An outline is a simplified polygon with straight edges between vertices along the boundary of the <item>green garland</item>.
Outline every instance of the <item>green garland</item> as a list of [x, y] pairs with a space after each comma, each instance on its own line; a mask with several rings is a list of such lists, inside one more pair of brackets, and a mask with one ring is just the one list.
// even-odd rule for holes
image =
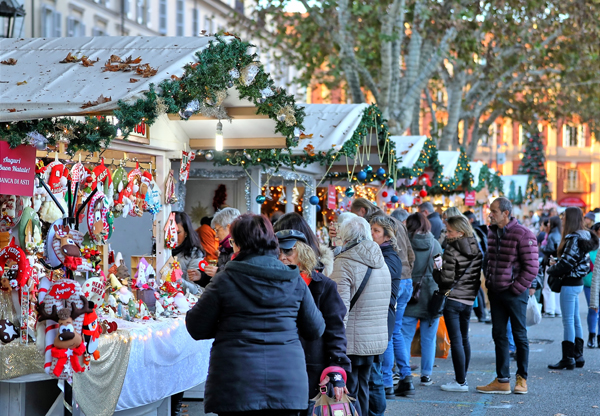
[[[235, 38], [228, 42], [216, 37], [205, 50], [196, 53], [197, 62], [184, 66], [184, 75], [179, 79], [168, 79], [159, 83], [157, 92], [152, 83], [143, 97], [130, 104], [120, 100], [114, 114], [119, 121], [116, 125], [104, 117], [85, 116], [85, 121], [78, 121], [68, 117], [43, 119], [5, 123], [0, 124], [0, 137], [8, 141], [12, 148], [22, 144], [28, 144], [27, 133], [38, 132], [46, 138], [49, 145], [54, 146], [65, 137], [69, 141], [66, 147], [67, 153], [73, 154], [79, 151], [96, 152], [108, 147], [120, 128], [123, 138], [127, 138], [130, 132], [142, 121], [150, 127], [163, 111], [177, 113], [195, 99], [202, 103], [216, 100], [218, 91], [224, 91], [232, 85], [236, 87], [241, 98], [249, 99], [256, 105], [258, 114], [263, 114], [276, 121], [275, 131], [286, 137], [287, 148], [297, 145], [298, 139], [294, 133], [296, 128], [301, 129], [305, 114], [303, 108], [296, 106], [293, 96], [286, 93], [285, 89], [275, 88], [274, 83], [264, 71], [263, 67], [256, 62], [257, 54], [248, 54], [248, 49], [254, 46]], [[233, 77], [230, 71], [236, 69], [241, 74], [243, 69], [252, 64], [258, 66], [258, 73], [249, 85], [245, 85], [241, 76]], [[250, 160], [244, 158], [243, 164], [259, 164], [273, 154], [269, 151], [253, 152]], [[279, 112], [284, 108], [290, 108], [295, 120], [294, 124], [277, 120]], [[224, 154], [215, 156], [215, 163], [225, 163], [228, 156]], [[271, 89], [270, 96], [263, 98], [264, 89]], [[282, 151], [276, 150], [273, 155], [278, 156]]]
[[434, 177], [430, 193], [435, 194], [449, 194], [454, 192], [457, 188], [462, 187], [466, 189], [470, 186], [472, 177], [470, 170], [469, 160], [463, 148], [460, 148], [460, 153], [456, 168], [455, 168], [453, 177], [449, 181], [445, 181], [441, 174], [441, 169]]

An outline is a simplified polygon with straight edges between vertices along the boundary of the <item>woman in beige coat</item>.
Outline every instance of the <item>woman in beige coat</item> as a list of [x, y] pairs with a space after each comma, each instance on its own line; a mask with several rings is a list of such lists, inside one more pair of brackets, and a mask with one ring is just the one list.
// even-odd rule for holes
[[[337, 283], [338, 291], [348, 311], [344, 319], [346, 327], [347, 347], [347, 354], [352, 364], [352, 369], [347, 378], [347, 387], [351, 396], [357, 398], [357, 408], [362, 416], [368, 416], [369, 390], [369, 379], [374, 356], [382, 354], [386, 350], [388, 342], [388, 334], [387, 321], [389, 301], [391, 294], [391, 276], [378, 244], [367, 239], [369, 225], [363, 218], [353, 217], [341, 223], [339, 233], [343, 243], [342, 252], [336, 257], [330, 278]], [[369, 279], [356, 300], [352, 302], [369, 270], [370, 274]]]

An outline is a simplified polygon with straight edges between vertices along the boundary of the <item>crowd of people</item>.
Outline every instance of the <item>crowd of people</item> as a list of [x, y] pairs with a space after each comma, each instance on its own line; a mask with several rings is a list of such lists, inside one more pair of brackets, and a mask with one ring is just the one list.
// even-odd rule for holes
[[[562, 317], [564, 332], [561, 361], [548, 367], [565, 370], [583, 366], [584, 335], [579, 316], [579, 293], [584, 290], [589, 307], [587, 347], [600, 347], [598, 309], [600, 301], [600, 260], [596, 262], [600, 224], [577, 208], [568, 208], [559, 216], [552, 213], [538, 217], [539, 234], [513, 217], [511, 201], [500, 197], [490, 205], [489, 226], [480, 223], [473, 212], [450, 208], [440, 215], [428, 201], [411, 214], [400, 208], [389, 215], [367, 200], [359, 197], [329, 228], [329, 244], [320, 243], [307, 222], [298, 213], [289, 213], [271, 220], [264, 216], [241, 213], [235, 208], [223, 208], [194, 231], [186, 213], [177, 213], [179, 262], [185, 266], [184, 286], [194, 293], [202, 293], [199, 301], [186, 315], [186, 326], [193, 339], [214, 339], [205, 391], [205, 411], [225, 415], [311, 415], [310, 400], [324, 391], [333, 399], [355, 398], [354, 406], [360, 416], [385, 414], [387, 398], [415, 395], [415, 383], [430, 387], [436, 351], [436, 339], [442, 315], [449, 339], [455, 380], [440, 387], [447, 392], [466, 392], [470, 357], [469, 326], [473, 310], [481, 322], [491, 322], [496, 356], [496, 378], [489, 384], [475, 387], [480, 393], [527, 394], [529, 348], [526, 321], [529, 296], [542, 297], [545, 317]], [[421, 356], [420, 365], [410, 365], [411, 345], [418, 329]], [[517, 359], [516, 382], [511, 390], [510, 357]], [[205, 257], [212, 262], [201, 272], [193, 264]], [[413, 380], [413, 372], [419, 368], [420, 379]], [[175, 413], [181, 398], [174, 397]]]

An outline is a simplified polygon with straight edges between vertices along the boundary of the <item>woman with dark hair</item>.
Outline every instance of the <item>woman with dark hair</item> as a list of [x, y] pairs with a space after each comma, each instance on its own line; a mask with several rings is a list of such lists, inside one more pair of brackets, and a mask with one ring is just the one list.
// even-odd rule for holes
[[277, 232], [284, 230], [297, 230], [304, 234], [308, 244], [313, 250], [317, 259], [317, 263], [316, 270], [326, 276], [330, 275], [333, 268], [333, 253], [331, 249], [325, 245], [319, 243], [315, 235], [304, 218], [299, 213], [291, 212], [280, 217], [274, 225], [274, 231]]
[[[415, 255], [415, 259], [412, 271], [413, 295], [405, 310], [401, 329], [409, 357], [411, 344], [416, 331], [416, 325], [420, 320], [421, 346], [421, 375], [420, 384], [426, 386], [433, 384], [431, 377], [435, 356], [437, 330], [440, 316], [429, 316], [428, 306], [434, 292], [438, 287], [433, 278], [432, 274], [434, 266], [434, 257], [442, 252], [441, 246], [431, 232], [431, 225], [424, 213], [418, 212], [409, 216], [406, 221], [408, 236]], [[404, 364], [400, 370], [400, 381], [395, 393], [400, 396], [412, 395], [415, 393], [410, 366]], [[418, 292], [418, 300], [413, 296]]]
[[[541, 245], [541, 253], [543, 254], [542, 267], [544, 270], [548, 267], [551, 257], [557, 257], [557, 252], [561, 239], [561, 220], [559, 216], [549, 217], [548, 222], [547, 233], [545, 238]], [[544, 282], [542, 290], [544, 313], [544, 317], [561, 317], [561, 310], [559, 293], [552, 292], [548, 284], [548, 274], [544, 272]]]
[[199, 269], [199, 262], [204, 259], [205, 253], [197, 233], [194, 229], [190, 218], [188, 214], [184, 212], [175, 212], [175, 219], [177, 226], [177, 245], [172, 251], [172, 255], [177, 257], [181, 269], [183, 273], [182, 278], [182, 288], [193, 294], [197, 294], [201, 289], [195, 282], [199, 281], [201, 276]]
[[561, 282], [560, 295], [560, 301], [562, 312], [562, 320], [564, 331], [564, 340], [562, 344], [562, 359], [556, 364], [547, 366], [551, 369], [566, 369], [571, 370], [576, 367], [584, 367], [583, 348], [584, 344], [582, 328], [579, 311], [579, 295], [583, 289], [583, 278], [588, 274], [590, 269], [588, 253], [598, 248], [598, 236], [585, 228], [581, 209], [577, 207], [568, 207], [563, 218], [563, 227], [562, 238], [558, 248], [558, 261], [551, 259], [547, 272], [550, 277], [559, 277]]
[[198, 302], [186, 315], [186, 328], [195, 340], [214, 338], [206, 384], [204, 405], [206, 413], [230, 416], [283, 416], [298, 415], [307, 408], [308, 384], [304, 353], [299, 337], [309, 340], [319, 339], [325, 329], [325, 323], [306, 284], [302, 279], [297, 266], [286, 266], [278, 260], [278, 243], [269, 219], [262, 215], [244, 214], [233, 221], [229, 228], [231, 244], [237, 255], [216, 274]]

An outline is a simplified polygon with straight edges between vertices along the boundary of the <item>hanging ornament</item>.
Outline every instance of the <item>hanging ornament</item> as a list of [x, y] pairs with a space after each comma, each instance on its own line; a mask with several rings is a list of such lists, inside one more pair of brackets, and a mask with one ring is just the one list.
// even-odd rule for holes
[[282, 189], [281, 194], [277, 202], [279, 203], [277, 204], [281, 204], [285, 205], [287, 203], [287, 199], [284, 185], [282, 180]]
[[261, 93], [262, 98], [268, 98], [274, 95], [274, 91], [269, 87], [263, 88], [265, 89], [260, 90], [260, 95]]
[[262, 204], [266, 201], [264, 200], [266, 199], [264, 195], [259, 195], [256, 197], [256, 201], [258, 204]]
[[165, 203], [166, 205], [170, 204], [174, 204], [178, 202], [178, 200], [175, 194], [174, 175], [174, 171], [170, 170], [166, 180], [165, 187]]
[[298, 189], [295, 185], [292, 191], [292, 204], [297, 205], [299, 205], [299, 199], [300, 195]]
[[385, 169], [381, 167], [379, 168], [378, 168], [377, 172], [376, 172], [378, 176], [383, 176], [385, 173]]
[[385, 190], [383, 193], [382, 191], [382, 196], [383, 198], [387, 198], [388, 196], [388, 194]]
[[177, 244], [177, 226], [175, 218], [175, 214], [176, 213], [172, 212], [169, 217], [164, 228], [165, 236], [165, 246], [170, 249], [176, 248]]
[[240, 73], [237, 68], [234, 68], [229, 71], [229, 75], [234, 79], [238, 79], [240, 77]]
[[370, 165], [367, 165], [364, 170], [365, 170], [366, 173], [371, 173], [373, 169]]
[[158, 117], [159, 116], [166, 113], [168, 109], [168, 107], [162, 97], [157, 97], [155, 105], [155, 113]]
[[387, 187], [388, 186], [392, 186], [394, 183], [394, 179], [390, 177], [388, 178], [387, 178], [385, 183]]
[[48, 140], [42, 135], [39, 132], [35, 131], [26, 134], [28, 144], [34, 146], [38, 150], [42, 150], [40, 151], [46, 150]]
[[192, 115], [200, 110], [201, 106], [199, 101], [195, 99], [196, 100], [193, 100], [187, 104], [185, 109], [179, 111], [179, 113], [180, 117], [186, 120], [189, 119]]
[[281, 122], [285, 122], [286, 126], [290, 127], [296, 124], [296, 120], [294, 110], [292, 106], [290, 105], [286, 105], [278, 111], [277, 120]]
[[392, 203], [398, 203], [399, 199], [398, 196], [394, 195], [393, 195], [390, 200], [391, 200]]
[[188, 151], [182, 151], [182, 158], [180, 168], [179, 179], [185, 184], [189, 176], [189, 174], [191, 163], [195, 158], [195, 154], [194, 151], [186, 152]]
[[320, 205], [316, 205], [316, 210], [317, 212], [321, 212], [322, 209]]
[[214, 159], [214, 153], [211, 151], [207, 151], [205, 155], [206, 160], [210, 161]]
[[310, 204], [315, 206], [319, 204], [319, 197], [314, 195], [310, 197], [309, 202]]
[[232, 88], [234, 86], [234, 82], [233, 80], [229, 80], [228, 82], [227, 80], [227, 86], [228, 88]]
[[267, 183], [265, 186], [265, 193], [264, 195], [267, 200], [272, 201], [273, 199], [271, 192], [271, 190]]
[[423, 186], [426, 186], [431, 187], [432, 185], [430, 176], [426, 173], [424, 173], [420, 175], [417, 180], [417, 183]]
[[359, 171], [356, 176], [359, 181], [363, 181], [366, 180], [367, 176], [367, 173], [364, 171]]
[[426, 197], [428, 194], [424, 187], [419, 191], [420, 198], [421, 197], [423, 198]]
[[241, 70], [241, 80], [244, 85], [247, 86], [251, 85], [258, 74], [259, 72], [259, 65], [257, 62], [253, 62]]
[[245, 150], [244, 153], [243, 153], [246, 159], [248, 160], [252, 160], [252, 155], [248, 153]]
[[354, 189], [351, 187], [347, 187], [345, 191], [345, 195], [349, 198], [353, 197], [355, 193]]

